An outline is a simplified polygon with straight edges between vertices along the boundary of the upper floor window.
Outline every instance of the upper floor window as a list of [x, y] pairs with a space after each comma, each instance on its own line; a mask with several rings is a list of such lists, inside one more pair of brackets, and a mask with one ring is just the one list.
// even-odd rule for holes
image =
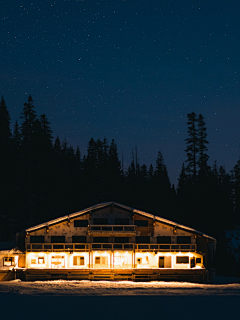
[[51, 236], [51, 243], [65, 243], [65, 236]]
[[94, 218], [93, 221], [94, 225], [108, 225], [108, 218]]
[[139, 227], [148, 227], [148, 220], [134, 220], [134, 224]]
[[87, 227], [88, 225], [88, 220], [74, 220], [74, 227]]
[[44, 243], [44, 241], [45, 237], [43, 236], [30, 236], [30, 243]]
[[177, 236], [177, 244], [191, 244], [191, 236]]

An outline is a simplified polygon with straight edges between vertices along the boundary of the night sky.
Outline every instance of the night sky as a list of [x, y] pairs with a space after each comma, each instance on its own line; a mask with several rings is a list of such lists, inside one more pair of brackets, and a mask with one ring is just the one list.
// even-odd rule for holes
[[208, 132], [210, 165], [216, 160], [229, 171], [233, 168], [240, 155], [240, 15], [240, 0], [226, 0], [204, 1], [176, 0], [172, 1], [142, 0], [86, 0], [82, 1], [72, 0], [5, 0], [1, 2], [0, 94], [4, 96], [13, 125], [17, 119], [21, 124], [20, 114], [29, 94], [32, 95], [37, 114], [46, 113], [55, 137], [59, 135], [61, 141], [66, 138], [75, 149], [78, 144], [82, 154], [86, 154], [87, 145], [90, 138], [115, 139], [121, 159], [124, 153], [125, 170], [130, 163], [132, 150], [137, 146], [140, 164], [155, 164], [158, 151], [162, 152], [172, 183], [176, 183], [183, 163], [186, 159], [185, 153], [187, 133], [187, 114], [193, 111], [204, 116]]

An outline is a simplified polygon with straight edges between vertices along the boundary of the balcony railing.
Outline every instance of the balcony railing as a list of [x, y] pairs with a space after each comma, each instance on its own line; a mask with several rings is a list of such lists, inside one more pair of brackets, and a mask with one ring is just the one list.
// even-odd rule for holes
[[197, 244], [146, 244], [124, 243], [43, 243], [39, 244], [29, 243], [26, 246], [26, 252], [43, 252], [41, 251], [49, 252], [56, 252], [56, 251], [60, 252], [64, 251], [65, 252], [86, 252], [94, 250], [108, 250], [112, 251], [119, 250], [123, 250], [127, 251], [129, 250], [137, 252], [180, 252], [178, 251], [185, 252], [193, 252], [197, 251]]
[[185, 251], [190, 252], [188, 251], [194, 252], [198, 249], [197, 248], [196, 244], [135, 244], [135, 250], [138, 251], [155, 251], [168, 252]]
[[94, 233], [111, 233], [109, 234], [124, 233], [128, 234], [130, 233], [135, 234], [136, 232], [136, 226], [134, 225], [89, 225], [88, 228], [88, 232], [89, 234]]

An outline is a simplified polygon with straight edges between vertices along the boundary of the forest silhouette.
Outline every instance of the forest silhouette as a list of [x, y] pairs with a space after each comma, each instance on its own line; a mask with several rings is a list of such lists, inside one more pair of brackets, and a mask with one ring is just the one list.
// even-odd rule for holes
[[12, 133], [10, 126], [10, 115], [3, 97], [0, 103], [0, 140], [1, 158], [0, 201], [0, 241], [11, 241], [16, 233], [28, 227], [60, 216], [78, 211], [99, 202], [114, 201], [140, 209], [194, 228], [217, 238], [218, 244], [218, 251], [216, 262], [219, 272], [238, 275], [240, 263], [228, 252], [225, 234], [226, 229], [233, 229], [240, 225], [240, 159], [229, 173], [215, 161], [213, 167], [208, 166], [208, 150], [207, 131], [203, 115], [197, 115], [193, 112], [187, 115], [186, 161], [183, 163], [177, 186], [171, 185], [167, 170], [161, 151], [157, 154], [156, 163], [148, 167], [144, 164], [139, 164], [136, 150], [132, 150], [132, 161], [127, 170], [123, 170], [123, 165], [119, 158], [117, 146], [114, 140], [110, 141], [90, 138], [86, 155], [82, 155], [78, 146], [76, 150], [68, 144], [67, 140], [61, 141], [58, 136], [54, 141], [50, 124], [45, 114], [38, 116], [35, 109], [31, 95], [29, 95], [28, 100], [23, 106], [20, 126], [16, 120]]

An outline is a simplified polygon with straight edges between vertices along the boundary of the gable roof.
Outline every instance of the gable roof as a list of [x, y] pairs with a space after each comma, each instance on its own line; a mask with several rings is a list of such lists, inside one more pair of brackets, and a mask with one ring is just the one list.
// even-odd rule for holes
[[170, 226], [190, 232], [201, 236], [209, 239], [215, 243], [216, 239], [208, 235], [190, 227], [180, 224], [164, 218], [159, 217], [149, 213], [121, 204], [114, 202], [103, 202], [105, 203], [100, 203], [92, 206], [80, 211], [67, 215], [57, 218], [41, 224], [25, 229], [25, 232], [29, 232], [34, 231], [60, 223], [69, 220], [73, 219], [93, 211], [112, 206], [118, 207], [127, 211], [141, 215]]

